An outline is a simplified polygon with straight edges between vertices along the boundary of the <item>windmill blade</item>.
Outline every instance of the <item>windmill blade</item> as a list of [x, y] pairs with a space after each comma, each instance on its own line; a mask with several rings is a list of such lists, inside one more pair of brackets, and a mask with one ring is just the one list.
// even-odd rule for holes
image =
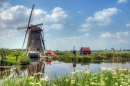
[[29, 27], [31, 19], [32, 13], [34, 8], [34, 4], [33, 4], [31, 12], [29, 17], [28, 26]]
[[29, 26], [31, 27], [34, 26], [39, 26], [44, 24], [42, 23], [38, 24]]
[[17, 30], [22, 29], [24, 29], [28, 27], [29, 26], [18, 26]]
[[43, 32], [42, 31], [41, 37], [43, 45], [44, 50], [46, 50], [44, 40], [44, 36], [42, 36]]
[[25, 42], [28, 31], [27, 29], [26, 31], [23, 44], [22, 49], [23, 49]]

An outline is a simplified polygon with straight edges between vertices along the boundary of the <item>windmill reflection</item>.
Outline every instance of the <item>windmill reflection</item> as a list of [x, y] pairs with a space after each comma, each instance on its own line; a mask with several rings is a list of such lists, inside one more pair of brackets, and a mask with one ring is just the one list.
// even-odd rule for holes
[[73, 63], [73, 70], [75, 73], [76, 64], [77, 63]]
[[39, 61], [39, 59], [34, 61], [34, 59], [32, 59], [31, 63], [32, 64], [27, 66], [28, 74], [29, 75], [34, 75], [36, 73], [44, 73], [45, 63], [44, 61]]

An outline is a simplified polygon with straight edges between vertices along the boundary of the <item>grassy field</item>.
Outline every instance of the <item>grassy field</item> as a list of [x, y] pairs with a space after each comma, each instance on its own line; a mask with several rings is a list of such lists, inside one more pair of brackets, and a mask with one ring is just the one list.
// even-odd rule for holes
[[107, 68], [102, 68], [100, 72], [96, 73], [91, 73], [91, 71], [87, 70], [88, 71], [78, 70], [76, 71], [71, 73], [69, 76], [65, 76], [59, 77], [57, 76], [53, 79], [52, 79], [47, 76], [44, 78], [39, 76], [42, 76], [42, 73], [37, 73], [33, 76], [27, 76], [22, 78], [18, 77], [14, 78], [6, 78], [2, 80], [1, 85], [2, 86], [130, 86], [130, 70], [126, 69], [114, 70], [112, 70], [108, 68], [106, 69]]

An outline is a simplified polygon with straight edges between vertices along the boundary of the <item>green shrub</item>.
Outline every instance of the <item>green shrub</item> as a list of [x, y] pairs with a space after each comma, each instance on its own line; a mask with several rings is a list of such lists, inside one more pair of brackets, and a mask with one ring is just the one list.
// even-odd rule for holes
[[81, 62], [86, 62], [91, 60], [91, 57], [89, 56], [82, 56], [81, 58]]
[[108, 58], [112, 57], [114, 55], [111, 53], [105, 53], [104, 55]]
[[27, 55], [26, 53], [24, 54], [20, 56], [19, 55], [18, 63], [22, 65], [26, 65], [30, 64], [30, 59]]
[[93, 55], [92, 60], [103, 60], [105, 58], [102, 56], [94, 56]]
[[125, 58], [126, 56], [127, 58], [127, 53], [121, 53], [121, 57]]
[[120, 57], [121, 56], [120, 53], [113, 53], [113, 57]]

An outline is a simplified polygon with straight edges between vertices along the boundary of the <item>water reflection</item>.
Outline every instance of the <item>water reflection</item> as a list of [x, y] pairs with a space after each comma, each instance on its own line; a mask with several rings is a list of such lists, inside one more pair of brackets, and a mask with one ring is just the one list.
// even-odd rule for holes
[[0, 71], [0, 81], [4, 76], [7, 77], [13, 77], [11, 78], [16, 77], [24, 77], [28, 75], [31, 76], [29, 75], [34, 75], [36, 73], [40, 73], [38, 72], [43, 73], [44, 73], [45, 64], [44, 61], [37, 59], [33, 59], [32, 61], [31, 59], [31, 64], [29, 65], [15, 66], [9, 67], [11, 68], [6, 68], [7, 66], [2, 67], [4, 66], [0, 67], [1, 68]]
[[130, 69], [130, 61], [120, 62], [96, 62], [98, 63], [94, 62], [80, 63], [66, 63], [58, 61], [50, 60], [49, 60], [45, 62], [41, 60], [40, 61], [38, 60], [32, 60], [31, 64], [30, 65], [22, 66], [13, 66], [10, 68], [4, 68], [0, 70], [0, 81], [4, 76], [13, 77], [23, 77], [27, 75], [34, 75], [34, 73], [36, 73], [40, 72], [44, 75], [42, 77], [48, 76], [52, 78], [56, 77], [54, 76], [58, 76], [69, 75], [72, 71], [81, 70], [91, 70], [93, 73], [96, 72], [100, 71], [101, 66], [102, 67], [114, 69], [120, 69], [125, 68]]

